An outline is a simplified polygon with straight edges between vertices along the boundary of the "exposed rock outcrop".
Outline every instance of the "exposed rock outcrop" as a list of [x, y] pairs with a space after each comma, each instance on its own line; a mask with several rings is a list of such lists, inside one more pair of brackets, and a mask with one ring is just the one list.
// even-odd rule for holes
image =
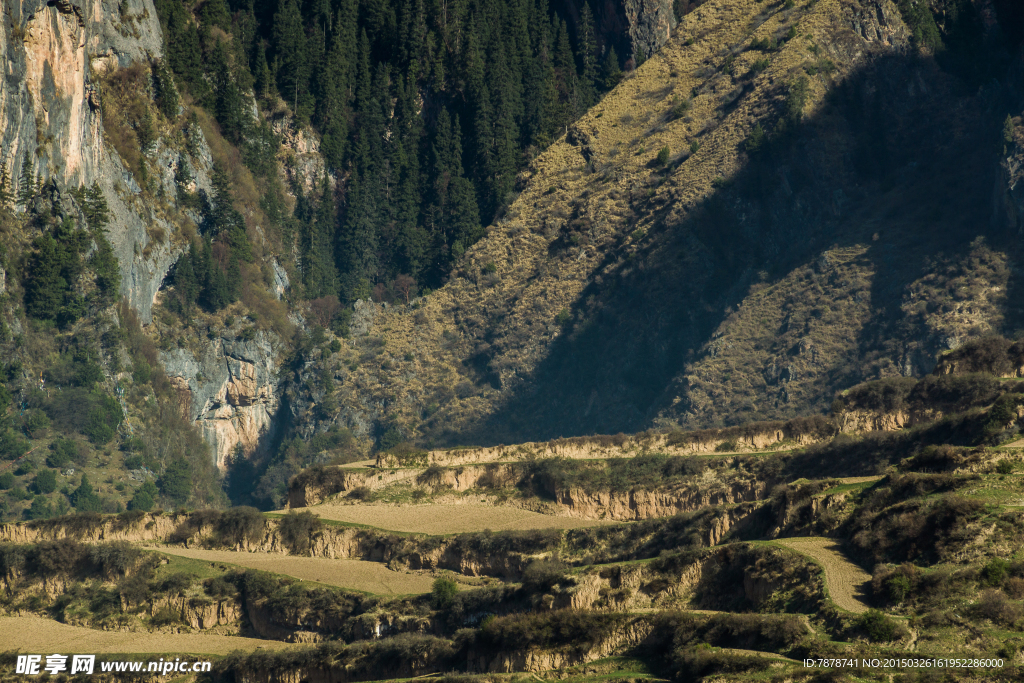
[[1005, 143], [1005, 150], [994, 190], [994, 213], [997, 218], [1001, 216], [1007, 228], [1016, 231], [1019, 235], [1024, 236], [1024, 127], [1021, 117], [1010, 120], [1010, 126], [1005, 132], [1010, 137]]
[[82, 0], [81, 5], [69, 2], [47, 3], [42, 0], [15, 1], [0, 28], [0, 63], [5, 65], [5, 77], [0, 83], [0, 163], [6, 164], [10, 178], [20, 178], [26, 152], [34, 165], [32, 174], [66, 189], [98, 183], [109, 206], [108, 236], [121, 268], [121, 293], [148, 323], [152, 304], [161, 282], [178, 253], [170, 240], [160, 237], [174, 232], [172, 224], [139, 199], [141, 188], [114, 149], [105, 142], [96, 76], [109, 70], [162, 55], [162, 36], [157, 14], [151, 0], [125, 0], [117, 4], [104, 0]]
[[633, 54], [644, 59], [648, 58], [670, 39], [677, 23], [672, 0], [623, 0], [623, 6], [629, 25], [628, 31], [633, 49]]
[[[97, 517], [92, 524], [77, 523], [70, 527], [67, 518], [27, 524], [13, 523], [0, 524], [0, 542], [23, 544], [32, 544], [44, 541], [71, 538], [86, 542], [117, 541], [143, 542], [165, 540], [176, 528], [177, 522], [173, 517], [153, 514], [147, 514], [133, 520], [121, 519], [117, 517]], [[76, 518], [71, 518], [76, 522], [81, 522]]]
[[274, 417], [279, 407], [278, 384], [278, 366], [281, 344], [275, 333], [259, 331], [252, 340], [217, 338], [197, 351], [181, 348], [162, 353], [161, 360], [173, 386], [177, 387], [182, 413], [199, 426], [207, 442], [211, 444], [217, 467], [225, 468], [230, 457], [239, 445], [247, 456], [257, 451], [274, 429]]

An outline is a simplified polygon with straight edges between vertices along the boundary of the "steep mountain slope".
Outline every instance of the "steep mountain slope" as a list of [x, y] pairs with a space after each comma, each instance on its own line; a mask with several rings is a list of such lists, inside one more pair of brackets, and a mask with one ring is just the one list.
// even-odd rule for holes
[[996, 178], [1000, 109], [1008, 93], [995, 84], [980, 90], [921, 51], [893, 2], [823, 0], [786, 7], [740, 0], [706, 3], [682, 19], [674, 38], [540, 156], [519, 179], [521, 193], [509, 211], [461, 261], [447, 286], [410, 306], [358, 306], [352, 347], [374, 346], [360, 370], [338, 372], [339, 420], [353, 426], [456, 442], [497, 442], [575, 434], [625, 432], [656, 424], [694, 427], [787, 416], [827, 405], [836, 391], [865, 378], [930, 372], [937, 354], [972, 335], [1016, 329], [1003, 321], [1016, 299], [1005, 224], [993, 221], [992, 190]]
[[96, 0], [75, 3], [13, 2], [0, 25], [0, 60], [5, 66], [5, 78], [0, 84], [0, 161], [11, 180], [23, 177], [26, 159], [30, 166], [28, 176], [42, 180], [56, 179], [64, 189], [99, 183], [110, 207], [112, 245], [122, 267], [121, 292], [148, 322], [153, 298], [176, 254], [169, 243], [152, 237], [159, 231], [166, 235], [175, 231], [166, 216], [141, 199], [139, 183], [104, 137], [98, 79], [103, 72], [160, 56], [164, 45], [156, 14], [147, 0], [128, 0], [116, 6]]

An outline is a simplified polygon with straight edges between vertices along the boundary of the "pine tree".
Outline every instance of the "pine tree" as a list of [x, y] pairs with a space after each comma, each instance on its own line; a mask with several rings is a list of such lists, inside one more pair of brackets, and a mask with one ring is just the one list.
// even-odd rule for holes
[[183, 3], [172, 0], [156, 0], [155, 4], [163, 25], [166, 50], [166, 59], [171, 70], [189, 84], [193, 97], [201, 100], [207, 89], [203, 87], [205, 83], [203, 77], [202, 56], [198, 31]]
[[62, 276], [62, 260], [59, 246], [53, 236], [48, 231], [34, 241], [35, 252], [30, 261], [29, 277], [25, 280], [25, 312], [32, 318], [43, 320], [54, 320], [63, 303], [68, 283]]
[[278, 90], [285, 101], [292, 105], [294, 111], [297, 115], [301, 95], [305, 96], [308, 85], [308, 68], [306, 39], [298, 0], [281, 0], [278, 12], [274, 15], [273, 26], [273, 43], [276, 68], [276, 81]]
[[596, 86], [598, 81], [597, 58], [597, 46], [593, 16], [588, 2], [584, 0], [580, 15], [577, 34], [577, 56], [579, 68], [581, 96], [581, 105], [584, 110], [588, 109], [597, 102]]
[[29, 152], [25, 150], [23, 157], [21, 171], [19, 179], [19, 185], [17, 197], [17, 203], [26, 207], [37, 193], [36, 179], [34, 174], [32, 160]]
[[306, 298], [313, 299], [329, 295], [336, 295], [339, 289], [337, 273], [332, 252], [334, 242], [335, 222], [333, 193], [325, 174], [321, 182], [320, 195], [313, 220], [306, 224], [301, 264]]
[[[316, 75], [317, 102], [316, 117], [317, 123], [323, 135], [321, 148], [329, 168], [340, 169], [344, 160], [348, 130], [347, 106], [350, 88], [349, 78], [352, 53], [351, 46], [345, 44], [347, 32], [335, 31], [330, 50], [327, 55], [325, 67], [319, 70]], [[339, 15], [337, 23], [340, 29], [343, 20]]]
[[216, 89], [215, 114], [220, 125], [224, 137], [235, 145], [240, 145], [243, 141], [250, 122], [240, 91], [236, 83], [232, 66], [229, 62], [227, 49], [224, 41], [217, 41], [211, 56], [215, 76], [214, 80]]
[[0, 167], [0, 210], [6, 210], [11, 208], [12, 196], [10, 192], [10, 179], [8, 171], [7, 164], [3, 163]]
[[91, 188], [81, 193], [84, 199], [86, 217], [90, 230], [95, 232], [104, 230], [109, 221], [109, 209], [104, 195], [98, 184], [95, 180]]
[[260, 99], [268, 99], [274, 90], [274, 79], [267, 61], [266, 52], [263, 41], [258, 41], [255, 55], [253, 59], [254, 95]]
[[457, 118], [452, 119], [443, 108], [439, 114], [432, 147], [433, 165], [433, 197], [427, 212], [427, 224], [434, 247], [436, 271], [432, 274], [436, 279], [446, 273], [451, 263], [453, 254], [457, 256], [482, 235], [476, 196], [472, 184], [463, 174], [460, 125]]
[[559, 132], [571, 121], [577, 117], [580, 109], [579, 84], [574, 60], [570, 44], [567, 27], [565, 21], [558, 21], [553, 62], [556, 78], [556, 88], [558, 92], [560, 105], [555, 119], [553, 123]]
[[188, 253], [181, 256], [176, 264], [173, 283], [174, 287], [175, 307], [183, 316], [186, 320], [190, 318], [200, 291], [200, 286], [193, 265], [198, 256], [193, 242]]
[[617, 54], [613, 46], [610, 46], [604, 60], [602, 68], [601, 79], [602, 84], [605, 89], [610, 90], [614, 88], [622, 78], [622, 73]]
[[370, 284], [375, 278], [377, 271], [377, 253], [378, 239], [376, 226], [373, 218], [377, 209], [373, 201], [372, 193], [364, 187], [364, 181], [354, 172], [349, 180], [348, 205], [344, 222], [337, 241], [337, 249], [339, 269], [342, 273], [342, 297], [349, 300], [368, 297]]
[[173, 78], [164, 61], [160, 60], [154, 60], [151, 65], [151, 69], [155, 90], [155, 100], [159, 110], [170, 120], [177, 118], [179, 106], [179, 94], [174, 83]]

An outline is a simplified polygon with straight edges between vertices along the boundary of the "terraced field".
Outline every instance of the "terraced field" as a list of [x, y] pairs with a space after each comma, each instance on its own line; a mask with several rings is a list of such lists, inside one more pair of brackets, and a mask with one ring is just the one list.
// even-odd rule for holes
[[425, 574], [394, 572], [381, 563], [357, 560], [287, 556], [279, 554], [238, 552], [223, 550], [207, 550], [168, 546], [159, 548], [159, 552], [213, 562], [232, 564], [238, 566], [291, 576], [304, 581], [311, 581], [355, 590], [384, 595], [420, 594], [430, 592], [433, 578]]
[[835, 540], [821, 537], [779, 539], [777, 542], [810, 557], [822, 565], [824, 569], [826, 585], [831, 598], [839, 607], [854, 613], [862, 613], [867, 611], [868, 607], [861, 599], [866, 584], [871, 581], [871, 576], [858, 566], [849, 561], [842, 552]]
[[430, 534], [434, 535], [477, 532], [486, 530], [497, 531], [543, 529], [573, 529], [615, 523], [610, 521], [578, 519], [552, 515], [546, 515], [523, 509], [474, 503], [458, 504], [378, 505], [319, 505], [304, 509], [325, 519], [365, 525], [394, 531]]
[[262, 639], [200, 633], [164, 633], [103, 631], [64, 624], [50, 619], [31, 616], [0, 616], [0, 630], [4, 650], [18, 650], [35, 653], [87, 654], [160, 653], [222, 655], [238, 650], [247, 651], [294, 648], [294, 644]]

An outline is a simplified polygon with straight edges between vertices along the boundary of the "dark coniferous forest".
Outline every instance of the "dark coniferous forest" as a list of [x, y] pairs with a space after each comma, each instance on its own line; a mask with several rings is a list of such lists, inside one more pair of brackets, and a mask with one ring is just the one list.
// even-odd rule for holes
[[[516, 176], [523, 166], [618, 81], [623, 66], [611, 36], [605, 45], [588, 4], [564, 17], [544, 0], [406, 0], [402, 2], [343, 0], [211, 0], [202, 5], [198, 25], [177, 0], [159, 0], [156, 4], [166, 35], [166, 65], [193, 100], [215, 114], [224, 136], [242, 149], [246, 163], [255, 174], [270, 174], [277, 145], [270, 128], [246, 100], [250, 89], [264, 108], [283, 100], [299, 125], [311, 125], [322, 138], [322, 151], [330, 177], [311, 179], [314, 192], [299, 193], [293, 216], [283, 216], [278, 198], [264, 198], [266, 213], [293, 228], [288, 233], [298, 244], [305, 298], [336, 295], [343, 301], [393, 294], [397, 282], [400, 289], [435, 287], [442, 283], [454, 260], [485, 233], [483, 227], [501, 213], [514, 197]], [[230, 273], [217, 272], [207, 243], [178, 267], [175, 284], [183, 311], [198, 303], [211, 311], [232, 300]], [[244, 231], [226, 229], [220, 216], [206, 235], [242, 248]], [[162, 68], [156, 70], [157, 91], [171, 92], [170, 75]]]

